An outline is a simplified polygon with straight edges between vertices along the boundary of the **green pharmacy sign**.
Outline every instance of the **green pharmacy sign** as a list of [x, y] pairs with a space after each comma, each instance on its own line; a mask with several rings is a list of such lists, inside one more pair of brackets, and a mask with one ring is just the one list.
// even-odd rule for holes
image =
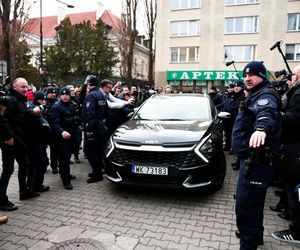
[[236, 71], [238, 72], [232, 71], [217, 70], [215, 71], [208, 70], [206, 71], [167, 71], [167, 80], [169, 81], [182, 80], [196, 80], [200, 81], [217, 80], [222, 80], [226, 81], [235, 80], [239, 80], [239, 75], [241, 80], [242, 78], [242, 71]]

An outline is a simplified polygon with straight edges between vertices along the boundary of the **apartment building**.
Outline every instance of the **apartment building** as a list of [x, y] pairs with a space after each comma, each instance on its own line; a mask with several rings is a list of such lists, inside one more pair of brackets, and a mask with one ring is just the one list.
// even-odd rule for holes
[[281, 41], [280, 47], [287, 60], [291, 69], [300, 63], [300, 0], [158, 0], [155, 76], [156, 85], [164, 86], [168, 84], [179, 91], [203, 93], [208, 92], [211, 86], [215, 86], [222, 90], [230, 83], [242, 76], [241, 72], [247, 62], [254, 60], [263, 61], [270, 74], [271, 80], [275, 71], [286, 69], [284, 61], [277, 48], [269, 50], [276, 41]]

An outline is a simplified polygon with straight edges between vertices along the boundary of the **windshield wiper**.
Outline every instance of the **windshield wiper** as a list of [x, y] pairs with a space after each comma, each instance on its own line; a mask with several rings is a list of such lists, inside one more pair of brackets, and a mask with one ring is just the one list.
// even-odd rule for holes
[[185, 119], [156, 119], [159, 121], [185, 121]]

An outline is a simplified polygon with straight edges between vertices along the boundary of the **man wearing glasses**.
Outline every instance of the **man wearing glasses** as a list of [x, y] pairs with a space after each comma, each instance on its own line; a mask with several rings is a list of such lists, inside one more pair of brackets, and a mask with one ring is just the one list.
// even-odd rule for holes
[[104, 162], [103, 162], [108, 129], [107, 128], [105, 120], [105, 116], [108, 108], [113, 108], [113, 109], [125, 107], [123, 106], [130, 104], [135, 100], [132, 99], [125, 101], [116, 98], [110, 93], [112, 88], [112, 81], [105, 79], [101, 81], [101, 86], [100, 90], [98, 86], [99, 84], [98, 79], [94, 76], [90, 76], [87, 81], [88, 89], [88, 94], [85, 99], [83, 107], [83, 117], [85, 137], [84, 144], [84, 148], [88, 161], [92, 168], [92, 172], [89, 174], [89, 178], [86, 183], [93, 183], [98, 182], [103, 180], [102, 174], [104, 171]]

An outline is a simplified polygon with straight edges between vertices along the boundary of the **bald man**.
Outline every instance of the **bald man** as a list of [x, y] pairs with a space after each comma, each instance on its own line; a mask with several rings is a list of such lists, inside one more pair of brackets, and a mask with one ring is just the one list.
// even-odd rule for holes
[[4, 113], [4, 120], [8, 136], [3, 140], [1, 140], [0, 145], [2, 152], [2, 173], [0, 179], [0, 210], [7, 211], [12, 211], [17, 209], [18, 207], [8, 200], [6, 193], [10, 178], [14, 170], [14, 161], [16, 160], [19, 166], [18, 176], [20, 193], [20, 201], [38, 196], [40, 194], [35, 193], [28, 189], [26, 182], [27, 180], [27, 173], [29, 166], [29, 160], [27, 146], [27, 142], [30, 136], [30, 120], [32, 117], [40, 115], [41, 111], [38, 107], [30, 111], [27, 108], [26, 101], [27, 103], [26, 93], [28, 89], [28, 82], [23, 78], [18, 78], [13, 81], [7, 98], [8, 104]]

